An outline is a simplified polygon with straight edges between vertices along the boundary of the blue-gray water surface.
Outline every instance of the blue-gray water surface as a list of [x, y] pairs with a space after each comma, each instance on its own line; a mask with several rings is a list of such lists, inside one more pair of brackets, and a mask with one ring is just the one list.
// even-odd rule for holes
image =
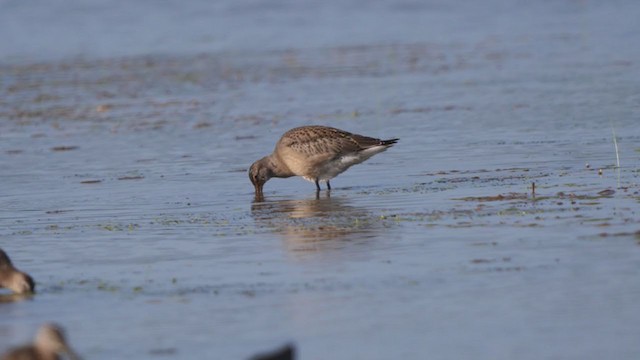
[[[73, 348], [87, 359], [217, 358], [242, 360], [289, 342], [296, 345], [300, 359], [636, 359], [640, 357], [640, 205], [640, 71], [639, 24], [640, 3], [632, 1], [601, 3], [586, 1], [389, 2], [385, 1], [148, 2], [68, 1], [0, 2], [0, 243], [16, 265], [37, 280], [37, 295], [19, 301], [3, 292], [0, 296], [0, 351], [30, 340], [40, 323], [54, 321], [64, 325]], [[279, 136], [289, 128], [320, 123], [375, 137], [401, 139], [396, 146], [332, 180], [333, 191], [315, 194], [315, 185], [298, 178], [270, 180], [265, 187], [265, 201], [256, 201], [246, 172], [250, 163], [271, 152]]]

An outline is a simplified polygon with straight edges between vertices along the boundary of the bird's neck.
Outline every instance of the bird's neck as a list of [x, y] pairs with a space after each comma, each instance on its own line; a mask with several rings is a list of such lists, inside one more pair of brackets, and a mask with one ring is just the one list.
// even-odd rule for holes
[[272, 172], [273, 177], [284, 178], [295, 176], [292, 172], [279, 157], [275, 154], [271, 154], [262, 159]]

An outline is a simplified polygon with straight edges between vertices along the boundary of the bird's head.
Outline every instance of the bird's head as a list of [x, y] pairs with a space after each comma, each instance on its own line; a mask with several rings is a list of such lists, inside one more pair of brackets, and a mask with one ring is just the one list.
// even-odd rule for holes
[[263, 158], [253, 163], [250, 168], [248, 173], [250, 180], [254, 186], [255, 190], [256, 197], [262, 197], [264, 184], [274, 175], [267, 163], [267, 158]]
[[7, 285], [7, 287], [17, 294], [31, 294], [35, 292], [35, 283], [31, 276], [25, 273], [15, 270], [12, 275], [10, 280]]
[[51, 323], [43, 324], [38, 331], [35, 339], [35, 343], [38, 348], [57, 355], [66, 354], [69, 359], [76, 360], [82, 359], [80, 357], [68, 344], [65, 333], [61, 326]]

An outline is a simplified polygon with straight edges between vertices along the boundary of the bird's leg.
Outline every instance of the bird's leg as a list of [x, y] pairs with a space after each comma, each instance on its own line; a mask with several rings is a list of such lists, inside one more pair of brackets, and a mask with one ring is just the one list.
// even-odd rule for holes
[[331, 190], [331, 188], [329, 180], [326, 181], [327, 187], [328, 188], [326, 189]]
[[317, 191], [320, 191], [321, 190], [320, 186], [319, 181], [318, 179], [315, 179], [315, 184], [317, 188]]

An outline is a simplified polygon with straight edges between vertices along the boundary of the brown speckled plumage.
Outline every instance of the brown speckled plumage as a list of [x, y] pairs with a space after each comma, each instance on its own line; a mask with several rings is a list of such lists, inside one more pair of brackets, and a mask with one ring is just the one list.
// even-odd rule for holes
[[322, 126], [305, 126], [292, 129], [286, 132], [277, 143], [273, 153], [255, 162], [249, 170], [249, 176], [255, 188], [256, 196], [261, 196], [263, 184], [272, 177], [283, 177], [300, 176], [315, 183], [318, 190], [320, 190], [319, 181], [326, 181], [328, 189], [331, 189], [329, 181], [352, 166], [362, 162], [374, 155], [385, 150], [396, 143], [398, 139], [383, 140], [356, 134], [330, 127]]

